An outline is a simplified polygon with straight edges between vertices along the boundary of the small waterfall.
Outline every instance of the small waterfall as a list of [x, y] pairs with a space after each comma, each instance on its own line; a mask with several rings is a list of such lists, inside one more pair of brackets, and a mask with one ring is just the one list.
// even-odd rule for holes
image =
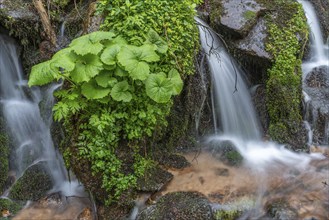
[[[77, 193], [79, 183], [76, 182], [68, 183], [67, 173], [60, 155], [55, 148], [52, 139], [50, 131], [51, 119], [51, 109], [54, 102], [52, 94], [60, 85], [56, 84], [43, 88], [28, 88], [27, 82], [23, 77], [23, 71], [19, 60], [19, 56], [15, 42], [10, 38], [0, 34], [0, 47], [1, 51], [0, 56], [0, 106], [8, 129], [8, 133], [12, 140], [13, 148], [12, 152], [14, 152], [12, 164], [12, 168], [16, 171], [16, 177], [19, 178], [24, 174], [25, 170], [37, 163], [45, 164], [45, 168], [53, 179], [54, 191], [62, 191], [63, 194], [70, 195]], [[48, 119], [44, 121], [40, 114], [39, 104], [43, 106], [43, 109], [48, 110], [49, 114], [44, 116]]]
[[199, 25], [201, 43], [204, 51], [206, 53], [212, 78], [212, 83], [213, 115], [216, 133], [225, 136], [232, 136], [246, 140], [259, 140], [261, 137], [259, 123], [254, 110], [249, 92], [243, 78], [243, 72], [235, 63], [231, 56], [226, 51], [224, 47], [214, 32], [200, 19], [196, 18]]
[[329, 103], [328, 99], [329, 91], [328, 93], [329, 85], [329, 46], [323, 39], [319, 22], [315, 11], [312, 5], [309, 1], [301, 0], [297, 0], [302, 5], [307, 18], [310, 30], [310, 58], [302, 63], [303, 76], [303, 88], [305, 107], [304, 105], [305, 113], [305, 118], [309, 132], [311, 140], [309, 140], [309, 145], [313, 144], [328, 145], [329, 141], [328, 137], [329, 133], [328, 127], [329, 121]]

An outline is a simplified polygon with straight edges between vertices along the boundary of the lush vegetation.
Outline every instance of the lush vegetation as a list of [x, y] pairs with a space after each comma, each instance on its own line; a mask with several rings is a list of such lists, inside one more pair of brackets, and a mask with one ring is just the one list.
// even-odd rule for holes
[[[76, 150], [79, 157], [85, 159], [90, 163], [93, 175], [102, 175], [102, 188], [108, 192], [109, 196], [106, 202], [109, 203], [119, 198], [122, 193], [136, 184], [137, 178], [143, 175], [146, 169], [154, 163], [147, 158], [148, 142], [156, 135], [161, 135], [161, 129], [167, 125], [166, 117], [169, 113], [172, 105], [172, 97], [179, 94], [182, 89], [184, 76], [193, 73], [193, 60], [194, 52], [197, 48], [198, 36], [193, 18], [195, 14], [193, 1], [186, 0], [180, 1], [181, 5], [176, 2], [168, 1], [130, 1], [100, 1], [99, 9], [105, 16], [105, 22], [101, 31], [92, 33], [73, 40], [68, 47], [56, 53], [51, 60], [38, 64], [32, 68], [29, 81], [29, 86], [44, 85], [54, 81], [64, 80], [64, 89], [57, 91], [55, 95], [59, 101], [54, 107], [54, 119], [63, 123], [66, 129], [67, 135], [72, 138], [72, 144], [64, 153], [68, 167], [73, 154]], [[123, 146], [133, 153], [133, 158], [118, 155], [119, 149]]]
[[300, 102], [302, 97], [301, 90], [301, 66], [304, 44], [307, 42], [308, 30], [306, 19], [301, 5], [295, 2], [280, 2], [280, 5], [294, 13], [286, 13], [291, 16], [288, 20], [282, 19], [282, 23], [270, 21], [273, 19], [268, 17], [269, 31], [269, 39], [266, 47], [268, 52], [272, 53], [274, 63], [272, 67], [268, 72], [267, 91], [267, 106], [270, 118], [270, 123], [269, 134], [275, 139], [284, 143], [287, 143], [288, 134], [299, 126], [302, 119], [301, 113]]

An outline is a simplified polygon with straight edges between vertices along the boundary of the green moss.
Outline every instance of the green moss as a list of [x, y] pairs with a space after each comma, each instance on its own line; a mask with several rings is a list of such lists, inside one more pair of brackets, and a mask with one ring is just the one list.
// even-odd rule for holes
[[[0, 211], [4, 210], [8, 210], [10, 212], [11, 216], [16, 214], [22, 207], [21, 205], [14, 202], [8, 199], [2, 198], [0, 198]], [[0, 215], [0, 220], [6, 220], [9, 218], [4, 218], [3, 216], [3, 219]]]
[[302, 98], [301, 79], [302, 75], [301, 66], [301, 60], [303, 53], [304, 46], [307, 41], [308, 32], [308, 28], [305, 16], [301, 5], [295, 2], [287, 1], [288, 2], [277, 1], [283, 8], [285, 5], [285, 14], [289, 14], [290, 19], [288, 21], [281, 18], [279, 23], [277, 16], [267, 17], [269, 37], [266, 46], [267, 51], [273, 56], [273, 64], [272, 68], [268, 70], [268, 78], [266, 86], [266, 95], [267, 107], [270, 119], [270, 126], [269, 133], [273, 139], [282, 142], [286, 141], [288, 137], [283, 137], [287, 131], [294, 129], [295, 124], [299, 125], [302, 119], [300, 104]]
[[249, 11], [245, 11], [243, 15], [245, 19], [250, 20], [250, 19], [254, 19], [257, 15], [257, 13], [253, 11], [247, 10]]
[[8, 159], [9, 155], [9, 141], [8, 137], [5, 132], [4, 125], [2, 118], [0, 118], [0, 195], [2, 194], [4, 189], [9, 169], [9, 163]]
[[52, 187], [52, 182], [50, 178], [46, 172], [44, 170], [40, 164], [32, 166], [28, 169], [20, 179], [18, 179], [11, 189], [9, 196], [11, 198], [15, 200], [19, 200], [24, 201], [31, 200], [35, 201], [41, 198], [46, 195], [47, 191], [51, 189]]
[[243, 213], [239, 210], [216, 210], [214, 213], [214, 219], [219, 220], [234, 220], [239, 218], [242, 214]]

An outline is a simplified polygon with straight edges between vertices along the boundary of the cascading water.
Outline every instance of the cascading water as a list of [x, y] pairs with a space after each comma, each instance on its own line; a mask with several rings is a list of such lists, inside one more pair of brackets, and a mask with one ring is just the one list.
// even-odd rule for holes
[[215, 132], [224, 136], [233, 136], [247, 140], [257, 140], [261, 138], [258, 120], [254, 111], [248, 89], [242, 78], [241, 71], [226, 51], [222, 44], [214, 33], [210, 31], [209, 27], [203, 22], [197, 18], [196, 19], [199, 24], [201, 44], [204, 50], [207, 55], [210, 71], [212, 75], [213, 93], [213, 105], [214, 109], [213, 113], [213, 117], [215, 125]]
[[[40, 113], [39, 104], [42, 101], [43, 108], [51, 108], [54, 100], [52, 96], [53, 91], [61, 85], [55, 84], [49, 87], [41, 89], [37, 88], [29, 89], [27, 85], [27, 81], [23, 79], [23, 73], [19, 59], [17, 48], [13, 40], [6, 36], [0, 34], [0, 86], [0, 106], [8, 129], [8, 133], [12, 140], [14, 159], [11, 163], [11, 169], [15, 171], [16, 179], [20, 178], [28, 168], [36, 164], [43, 165], [47, 172], [52, 178], [54, 186], [53, 191], [60, 191], [67, 196], [83, 192], [83, 187], [77, 182], [69, 182], [67, 176], [67, 172], [65, 168], [61, 157], [54, 147], [50, 132], [51, 118], [51, 114], [43, 118], [50, 118], [50, 120], [43, 120]], [[8, 189], [4, 197], [9, 193]]]
[[328, 101], [329, 93], [329, 45], [325, 43], [324, 39], [323, 39], [319, 22], [317, 18], [316, 13], [312, 5], [309, 1], [302, 0], [298, 0], [302, 5], [306, 15], [310, 29], [310, 58], [304, 62], [302, 66], [303, 72], [303, 85], [305, 105], [305, 113], [306, 124], [309, 129], [309, 144], [324, 145], [329, 145], [329, 99]]
[[[213, 90], [212, 98], [213, 104], [213, 116], [215, 124], [215, 133], [205, 144], [226, 141], [232, 142], [244, 159], [243, 166], [238, 169], [230, 168], [216, 161], [216, 157], [207, 153], [201, 154], [194, 167], [195, 173], [186, 171], [178, 174], [167, 188], [167, 192], [189, 189], [201, 192], [209, 197], [212, 201], [217, 202], [211, 195], [225, 194], [227, 189], [231, 189], [226, 200], [231, 202], [232, 196], [236, 191], [248, 189], [250, 194], [254, 196], [253, 211], [247, 213], [239, 219], [262, 219], [264, 215], [264, 206], [276, 200], [285, 201], [297, 209], [299, 217], [307, 215], [320, 216], [319, 219], [325, 218], [329, 216], [326, 206], [328, 202], [328, 192], [323, 184], [329, 181], [327, 171], [321, 167], [329, 162], [320, 154], [295, 153], [276, 143], [262, 140], [259, 123], [252, 105], [248, 89], [244, 83], [242, 73], [225, 49], [215, 33], [200, 19], [196, 18], [199, 27], [201, 43], [207, 59], [210, 72], [212, 76]], [[228, 182], [217, 172], [224, 171], [233, 173]], [[307, 210], [297, 207], [295, 201], [302, 201]], [[318, 199], [320, 206], [312, 206], [314, 196]], [[195, 156], [187, 155], [192, 164]], [[200, 185], [200, 179], [203, 179], [207, 177]], [[300, 181], [306, 187], [301, 187]], [[195, 176], [195, 180], [191, 180], [192, 176]], [[226, 207], [220, 204], [219, 208]], [[220, 148], [221, 144], [214, 146]]]

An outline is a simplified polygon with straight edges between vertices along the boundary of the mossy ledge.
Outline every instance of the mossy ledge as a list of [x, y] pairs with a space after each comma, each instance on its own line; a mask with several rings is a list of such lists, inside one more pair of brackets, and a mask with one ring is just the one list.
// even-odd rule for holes
[[[296, 135], [301, 133], [302, 121], [301, 107], [302, 93], [301, 82], [302, 74], [301, 65], [304, 48], [308, 40], [308, 28], [306, 19], [302, 7], [299, 3], [292, 1], [277, 1], [285, 13], [278, 12], [274, 14], [266, 17], [268, 23], [269, 33], [266, 45], [266, 49], [273, 57], [273, 65], [268, 71], [268, 78], [266, 84], [266, 102], [270, 120], [269, 133], [273, 140], [288, 144], [292, 146], [296, 146]], [[281, 13], [289, 17], [283, 18]], [[303, 144], [300, 140], [298, 144]], [[300, 148], [303, 146], [297, 146]]]

